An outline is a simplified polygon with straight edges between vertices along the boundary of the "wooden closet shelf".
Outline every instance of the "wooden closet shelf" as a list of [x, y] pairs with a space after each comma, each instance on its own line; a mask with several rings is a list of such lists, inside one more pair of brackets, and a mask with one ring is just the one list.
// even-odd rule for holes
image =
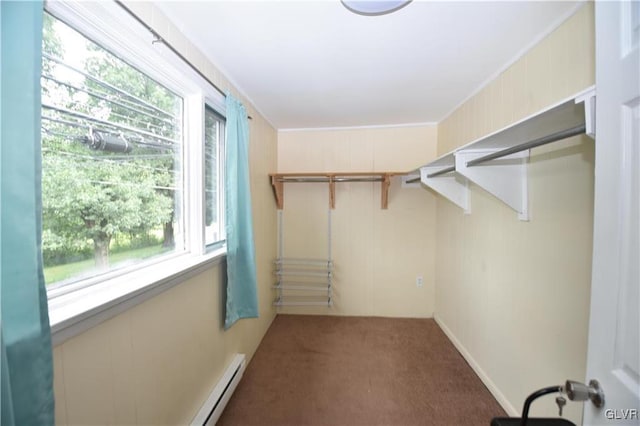
[[407, 172], [346, 172], [342, 173], [334, 172], [326, 172], [314, 173], [305, 172], [301, 173], [276, 173], [270, 174], [271, 182], [278, 209], [282, 210], [284, 206], [284, 183], [329, 183], [329, 208], [335, 209], [335, 184], [343, 182], [381, 182], [381, 209], [387, 209], [388, 205], [388, 194], [391, 177], [398, 175], [406, 175]]

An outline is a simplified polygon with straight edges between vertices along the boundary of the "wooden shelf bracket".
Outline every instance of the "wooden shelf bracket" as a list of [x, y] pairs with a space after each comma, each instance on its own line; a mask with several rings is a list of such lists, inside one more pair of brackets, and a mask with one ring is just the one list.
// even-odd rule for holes
[[284, 205], [284, 199], [283, 182], [278, 180], [276, 175], [271, 175], [271, 181], [272, 187], [278, 210], [282, 210]]

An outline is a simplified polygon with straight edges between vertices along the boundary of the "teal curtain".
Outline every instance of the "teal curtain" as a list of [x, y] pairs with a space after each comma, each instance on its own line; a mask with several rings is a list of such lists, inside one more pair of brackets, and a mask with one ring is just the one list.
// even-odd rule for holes
[[0, 1], [0, 181], [0, 278], [1, 416], [1, 426], [24, 425], [54, 425], [54, 411], [52, 353], [46, 294], [44, 282], [40, 246], [41, 240], [40, 165], [40, 110], [41, 106], [40, 83], [43, 5], [41, 1]]
[[225, 317], [225, 329], [229, 328], [238, 320], [244, 318], [254, 318], [258, 316], [257, 295], [257, 286], [253, 230], [248, 148], [249, 140], [249, 128], [246, 110], [243, 105], [229, 94], [226, 95], [226, 166], [225, 184], [226, 206], [227, 274], [226, 308]]

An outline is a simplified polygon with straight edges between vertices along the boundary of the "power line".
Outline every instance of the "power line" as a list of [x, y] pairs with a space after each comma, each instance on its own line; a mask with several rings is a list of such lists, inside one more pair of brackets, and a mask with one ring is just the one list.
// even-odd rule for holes
[[[134, 139], [134, 142], [138, 145], [142, 145], [147, 148], [163, 150], [173, 150], [174, 148], [158, 142], [149, 142], [136, 132], [132, 131], [131, 133], [123, 135], [130, 139]], [[46, 115], [42, 115], [41, 119], [48, 121], [72, 127], [84, 129], [88, 131], [93, 127], [85, 123], [67, 120]], [[93, 130], [118, 136], [122, 133], [115, 132], [111, 129], [103, 129], [98, 126], [96, 126]], [[69, 137], [73, 139], [77, 138], [76, 134], [71, 136], [60, 133], [59, 135], [63, 137]], [[165, 154], [169, 155], [173, 156], [173, 154]]]
[[[99, 126], [93, 127], [87, 124], [74, 121], [66, 120], [46, 115], [42, 115], [42, 119], [48, 121], [66, 126], [73, 127], [80, 129], [84, 129], [88, 131], [92, 130], [119, 136], [125, 136], [127, 139], [132, 140], [138, 145], [143, 145], [144, 148], [163, 150], [173, 150], [173, 148], [157, 142], [149, 142], [136, 132], [131, 132], [130, 134], [122, 135], [122, 133], [114, 133], [114, 131], [110, 129], [101, 129]], [[76, 139], [83, 138], [84, 135], [81, 136], [73, 135], [57, 132], [57, 136], [58, 136], [70, 139]], [[173, 156], [173, 154], [148, 154], [154, 156], [164, 155]], [[47, 133], [52, 134], [52, 132], [47, 128]]]
[[133, 95], [119, 88], [96, 77], [86, 72], [66, 63], [62, 59], [54, 57], [44, 52], [43, 51], [42, 56], [47, 59], [57, 63], [64, 67], [80, 74], [104, 87], [108, 88], [136, 101], [145, 106], [160, 113], [164, 114], [169, 117], [173, 117], [173, 114], [165, 111], [148, 102]]
[[[123, 124], [116, 123], [106, 120], [99, 119], [83, 113], [64, 108], [42, 103], [43, 108], [51, 110], [77, 118], [95, 123], [113, 127], [119, 129], [137, 133], [153, 138], [167, 142], [174, 145], [180, 145], [180, 141], [168, 138], [139, 129]], [[167, 148], [171, 148], [169, 145]]]
[[[134, 154], [135, 159], [160, 158], [172, 158], [174, 154]], [[125, 160], [129, 160], [132, 158], [129, 156], [125, 156], [111, 155], [110, 158], [111, 159], [115, 161], [120, 160], [124, 161]]]
[[80, 139], [84, 136], [77, 135], [73, 135], [59, 132], [53, 131], [49, 129], [44, 126], [42, 126], [42, 131], [50, 135], [59, 137], [67, 139]]
[[43, 73], [42, 77], [47, 80], [51, 81], [59, 85], [65, 86], [71, 89], [79, 91], [86, 93], [90, 96], [113, 104], [137, 113], [145, 115], [151, 118], [163, 121], [175, 127], [173, 120], [169, 120], [160, 118], [140, 109], [134, 108], [134, 107], [117, 101], [113, 99], [110, 99], [102, 94], [89, 90], [89, 89], [74, 85], [68, 82], [61, 81], [50, 75], [44, 74]]
[[157, 189], [161, 189], [174, 191], [178, 191], [179, 189], [175, 187], [171, 187], [155, 185], [147, 185], [129, 182], [116, 182], [95, 180], [81, 179], [80, 178], [79, 182], [95, 183], [98, 184], [112, 186], [130, 186], [128, 187], [134, 186], [146, 188]]
[[[121, 165], [137, 167], [143, 169], [164, 172], [168, 172], [176, 174], [182, 173], [180, 170], [165, 168], [160, 168], [148, 166], [142, 164], [131, 162], [127, 162], [116, 160], [114, 160], [111, 156], [107, 157], [98, 157], [85, 154], [81, 154], [67, 151], [51, 149], [47, 148], [42, 148], [42, 152], [46, 152], [54, 154], [59, 154], [63, 156], [67, 156], [71, 157], [80, 158], [88, 160], [97, 161], [116, 164]], [[132, 160], [136, 160], [140, 159], [134, 155], [127, 159]]]
[[[156, 124], [150, 123], [152, 122], [141, 121], [140, 122], [141, 118], [135, 117], [129, 117], [125, 115], [116, 112], [110, 109], [110, 116], [118, 118], [122, 120], [130, 120], [133, 124], [141, 127], [145, 125], [147, 130], [152, 130], [160, 132], [168, 130], [168, 129]], [[174, 134], [176, 129], [172, 129]]]
[[[130, 128], [140, 131], [148, 131], [156, 137], [161, 137], [161, 131], [166, 131], [167, 129], [151, 123], [143, 121], [141, 123], [139, 118], [126, 116], [118, 113], [109, 108], [108, 112], [110, 119], [113, 118], [120, 119], [116, 122], [111, 120], [110, 123], [122, 125], [128, 125], [133, 126]], [[85, 114], [82, 109], [90, 106], [78, 101], [72, 100], [67, 102], [66, 106], [68, 111], [79, 112], [77, 113]], [[94, 113], [92, 110], [86, 113]], [[177, 133], [174, 128], [173, 133]]]

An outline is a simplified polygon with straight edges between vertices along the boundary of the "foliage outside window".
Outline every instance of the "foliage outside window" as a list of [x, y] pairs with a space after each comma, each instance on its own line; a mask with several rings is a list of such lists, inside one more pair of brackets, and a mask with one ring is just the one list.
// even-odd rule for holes
[[45, 14], [43, 34], [42, 93], [42, 158], [43, 254], [46, 284], [64, 284], [141, 262], [152, 257], [185, 250], [185, 225], [183, 219], [183, 130], [183, 99], [116, 56], [91, 41], [50, 15]]

